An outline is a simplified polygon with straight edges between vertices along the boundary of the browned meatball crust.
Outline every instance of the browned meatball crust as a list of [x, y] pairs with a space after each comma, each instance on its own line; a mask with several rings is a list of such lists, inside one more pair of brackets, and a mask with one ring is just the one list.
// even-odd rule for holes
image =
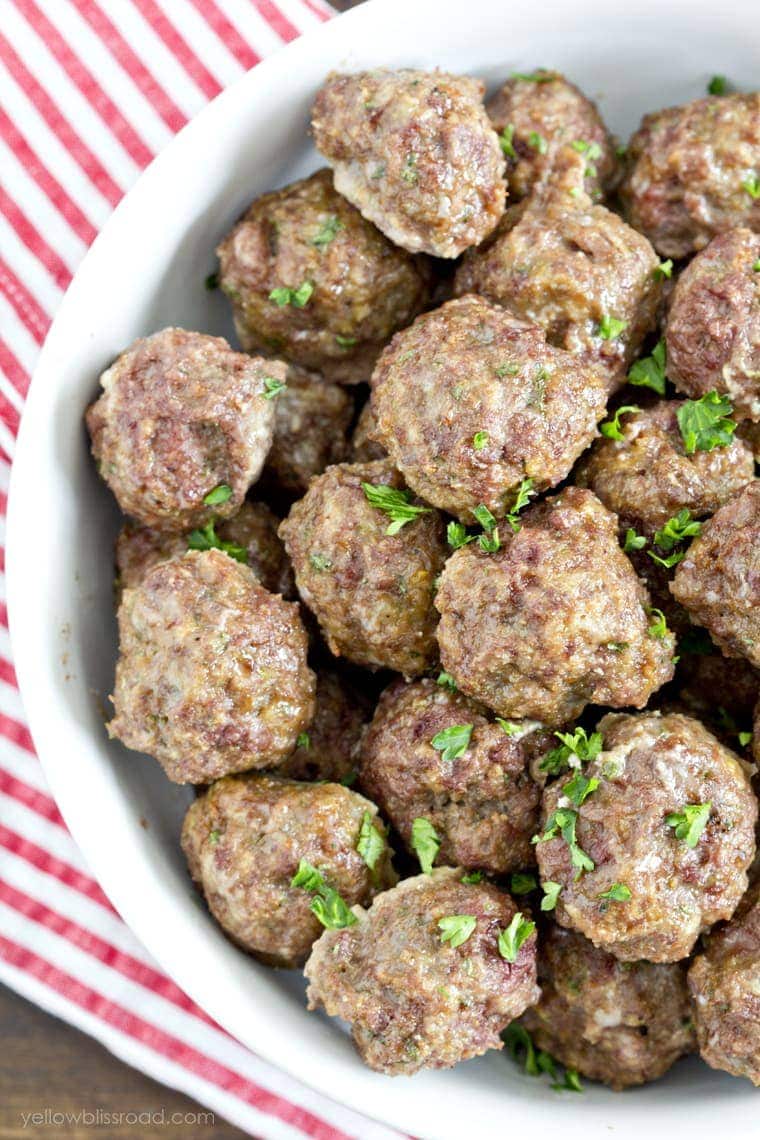
[[583, 154], [585, 188], [596, 196], [614, 182], [617, 170], [614, 144], [594, 103], [560, 73], [538, 68], [531, 77], [518, 75], [512, 76], [486, 104], [486, 109], [495, 129], [504, 139], [503, 147], [507, 155], [507, 178], [510, 197], [515, 200], [527, 197], [534, 185], [552, 175], [559, 150], [564, 146], [576, 144], [578, 151]]
[[688, 509], [693, 517], [700, 519], [713, 513], [742, 488], [754, 475], [754, 462], [751, 448], [744, 440], [734, 437], [729, 446], [687, 454], [677, 420], [677, 413], [683, 401], [659, 400], [651, 405], [620, 417], [621, 440], [601, 437], [582, 459], [575, 473], [576, 482], [591, 489], [607, 507], [619, 516], [622, 531], [630, 527], [650, 537], [682, 509]]
[[521, 529], [514, 535], [505, 535], [500, 550], [488, 555], [472, 544], [456, 551], [446, 564], [435, 600], [441, 617], [437, 633], [443, 667], [453, 676], [461, 690], [505, 717], [534, 719], [550, 726], [559, 726], [579, 715], [587, 703], [643, 707], [652, 693], [673, 676], [673, 634], [654, 630], [648, 596], [617, 542], [617, 520], [590, 491], [569, 487], [559, 495], [528, 509], [521, 517]]
[[494, 228], [504, 208], [506, 188], [503, 180], [504, 158], [482, 103], [485, 86], [480, 80], [438, 72], [381, 69], [351, 75], [331, 74], [319, 91], [311, 114], [315, 144], [333, 168], [335, 187], [398, 246], [412, 252], [424, 252], [443, 258], [455, 258], [468, 247], [479, 243]]
[[682, 106], [666, 108], [647, 115], [629, 143], [627, 170], [621, 193], [629, 222], [648, 237], [664, 257], [681, 258], [705, 247], [714, 235], [740, 225], [760, 231], [760, 201], [745, 187], [760, 170], [760, 93], [701, 98]]
[[760, 481], [754, 480], [732, 498], [706, 523], [679, 565], [670, 588], [674, 596], [688, 611], [696, 623], [703, 625], [727, 657], [744, 656], [756, 667], [760, 667]]
[[292, 362], [323, 373], [327, 378], [353, 384], [369, 377], [378, 353], [391, 334], [411, 321], [429, 300], [430, 271], [423, 259], [413, 257], [393, 245], [333, 188], [330, 171], [322, 169], [310, 177], [256, 199], [217, 250], [220, 261], [220, 285], [231, 301], [238, 336], [245, 350], [280, 354]]
[[606, 371], [610, 390], [620, 385], [646, 334], [656, 325], [661, 285], [655, 273], [659, 260], [648, 240], [605, 206], [595, 205], [583, 189], [584, 158], [564, 150], [554, 161], [551, 180], [535, 189], [525, 205], [508, 210], [494, 236], [466, 255], [455, 277], [455, 294], [475, 293], [512, 311], [517, 316], [543, 328], [549, 343], [577, 354]]
[[[220, 542], [232, 544], [245, 550], [247, 563], [264, 587], [270, 592], [291, 599], [295, 596], [295, 585], [290, 564], [277, 532], [280, 521], [265, 503], [245, 501], [236, 515], [215, 526], [215, 533]], [[121, 530], [116, 542], [115, 553], [118, 590], [139, 585], [154, 565], [185, 553], [188, 549], [189, 535], [172, 535], [128, 522]]]
[[[536, 846], [541, 879], [561, 884], [556, 910], [557, 922], [580, 932], [623, 961], [675, 962], [689, 955], [699, 934], [733, 913], [747, 885], [747, 871], [755, 851], [754, 831], [758, 805], [741, 761], [697, 721], [679, 714], [642, 713], [637, 715], [609, 714], [597, 726], [603, 737], [603, 751], [583, 770], [583, 777], [596, 782], [582, 801], [570, 781], [561, 778], [547, 787], [543, 796], [542, 837]], [[576, 844], [594, 866], [582, 868], [567, 836], [557, 833], [544, 840], [557, 810], [571, 812]], [[709, 805], [704, 825], [679, 837], [676, 816], [702, 805]], [[619, 900], [602, 896], [616, 888], [624, 888], [628, 896]]]
[[381, 444], [375, 440], [376, 424], [369, 399], [364, 405], [359, 416], [351, 438], [351, 461], [355, 463], [368, 463], [374, 460], [385, 458], [387, 453]]
[[[358, 923], [346, 929], [326, 931], [314, 946], [305, 970], [310, 1008], [324, 1007], [327, 1013], [349, 1023], [357, 1050], [369, 1068], [388, 1074], [411, 1074], [425, 1068], [445, 1069], [460, 1061], [502, 1047], [500, 1032], [540, 996], [536, 984], [536, 941], [534, 932], [524, 941], [513, 964], [499, 954], [498, 940], [518, 911], [511, 898], [490, 884], [463, 884], [461, 870], [444, 868], [407, 880], [376, 898], [368, 912], [357, 909]], [[475, 919], [472, 934], [459, 946], [443, 942], [439, 921], [452, 915]]]
[[[147, 526], [175, 533], [205, 524], [213, 517], [229, 517], [239, 509], [251, 484], [258, 478], [271, 443], [274, 425], [274, 408], [265, 395], [265, 379], [285, 380], [285, 365], [234, 352], [224, 339], [170, 327], [132, 344], [99, 378], [104, 392], [85, 414], [93, 451], [99, 470], [124, 512]], [[209, 504], [206, 497], [220, 486], [231, 490], [227, 499]]]
[[[358, 903], [368, 904], [375, 894], [396, 883], [384, 826], [374, 805], [358, 794], [336, 784], [304, 784], [267, 775], [249, 773], [217, 780], [189, 807], [182, 830], [182, 845], [192, 877], [202, 891], [212, 914], [231, 940], [270, 965], [297, 966], [303, 963], [323, 927], [309, 908], [313, 897], [304, 889], [290, 887], [302, 858], [321, 872], [327, 885], [337, 891], [349, 906]], [[356, 848], [365, 816], [383, 842], [371, 869]]]
[[746, 1079], [760, 1087], [760, 884], [756, 884], [746, 895], [733, 919], [708, 937], [704, 951], [696, 956], [689, 971], [688, 980], [693, 1004], [700, 1055], [712, 1067]]
[[411, 677], [424, 672], [433, 664], [436, 656], [435, 632], [436, 616], [433, 601], [434, 583], [446, 557], [443, 523], [437, 512], [429, 510], [410, 521], [396, 534], [388, 534], [389, 516], [382, 510], [369, 504], [362, 484], [403, 489], [403, 481], [386, 460], [367, 464], [343, 464], [332, 467], [313, 481], [305, 497], [295, 504], [279, 531], [293, 564], [299, 595], [317, 618], [331, 651], [357, 664], [377, 668], [389, 668]]
[[[409, 684], [395, 682], [383, 693], [362, 747], [360, 784], [411, 849], [412, 826], [415, 818], [424, 817], [433, 825], [442, 844], [435, 861], [440, 865], [460, 865], [502, 875], [535, 862], [531, 839], [537, 828], [540, 789], [530, 776], [531, 761], [549, 749], [551, 737], [534, 722], [499, 725], [488, 720], [482, 707], [428, 679]], [[463, 755], [447, 759], [441, 749], [433, 747], [433, 739], [453, 726], [469, 726], [472, 732]]]
[[154, 566], [138, 586], [124, 590], [118, 615], [120, 648], [113, 699], [115, 714], [107, 730], [128, 747], [155, 756], [175, 783], [206, 783], [224, 774], [275, 765], [289, 754], [314, 715], [315, 677], [306, 664], [307, 638], [295, 605], [267, 592], [250, 569], [217, 550], [185, 554]]
[[287, 388], [275, 398], [275, 421], [273, 442], [267, 458], [265, 473], [278, 487], [290, 494], [300, 495], [305, 492], [312, 477], [319, 474], [329, 466], [349, 458], [347, 432], [354, 412], [353, 401], [344, 389], [302, 369], [291, 366], [288, 372]]
[[606, 402], [605, 378], [566, 352], [547, 345], [542, 330], [477, 297], [467, 295], [417, 319], [411, 327], [396, 335], [381, 357], [373, 377], [372, 407], [376, 420], [376, 434], [411, 487], [425, 500], [469, 522], [477, 505], [485, 505], [497, 519], [509, 513], [522, 479], [531, 478], [537, 491], [555, 486], [568, 474], [575, 460], [593, 439]]
[[306, 733], [301, 734], [295, 751], [278, 768], [278, 774], [294, 779], [309, 781], [325, 780], [339, 782], [354, 776], [364, 732], [371, 715], [370, 702], [361, 695], [339, 674], [323, 668], [317, 674], [315, 715]]
[[760, 421], [760, 271], [760, 234], [742, 227], [718, 235], [683, 270], [675, 284], [667, 322], [666, 342], [669, 378], [679, 390], [695, 399], [714, 390], [729, 396], [736, 418]]
[[524, 1014], [522, 1020], [537, 1046], [590, 1079], [601, 1081], [617, 1090], [659, 1079], [681, 1056], [694, 1050], [694, 1034], [684, 965], [677, 963], [621, 962], [577, 933], [552, 925], [541, 938], [538, 965], [538, 978], [542, 993], [539, 1003]]

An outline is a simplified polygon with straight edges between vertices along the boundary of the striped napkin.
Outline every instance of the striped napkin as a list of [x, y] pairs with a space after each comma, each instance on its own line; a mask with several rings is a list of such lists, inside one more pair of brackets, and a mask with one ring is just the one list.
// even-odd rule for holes
[[[3, 556], [7, 488], [16, 432], [37, 354], [63, 294], [84, 253], [120, 198], [158, 151], [210, 98], [267, 54], [333, 15], [323, 0], [0, 0], [0, 467], [0, 561]], [[94, 1036], [127, 1063], [194, 1098], [261, 1140], [400, 1140], [400, 1135], [306, 1088], [244, 1048], [214, 1023], [159, 969], [119, 917], [88, 870], [49, 793], [28, 732], [14, 674], [8, 634], [3, 576], [0, 572], [0, 980], [40, 1006]]]

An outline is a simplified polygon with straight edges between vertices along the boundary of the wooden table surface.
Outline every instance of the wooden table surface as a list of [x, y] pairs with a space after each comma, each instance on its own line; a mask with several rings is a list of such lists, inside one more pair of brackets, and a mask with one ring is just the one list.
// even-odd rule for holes
[[[125, 1140], [244, 1140], [245, 1134], [186, 1097], [152, 1081], [119, 1061], [92, 1039], [47, 1014], [0, 985], [0, 1140]], [[24, 1120], [28, 1114], [46, 1110], [73, 1114], [72, 1120], [83, 1111], [107, 1113], [152, 1113], [155, 1124], [97, 1127], [73, 1123], [62, 1129], [54, 1125], [36, 1126]], [[334, 6], [342, 11], [355, 6], [363, 0], [331, 0]], [[183, 1116], [183, 1123], [169, 1123], [174, 1113]], [[204, 1113], [211, 1119], [199, 1119], [197, 1113]]]

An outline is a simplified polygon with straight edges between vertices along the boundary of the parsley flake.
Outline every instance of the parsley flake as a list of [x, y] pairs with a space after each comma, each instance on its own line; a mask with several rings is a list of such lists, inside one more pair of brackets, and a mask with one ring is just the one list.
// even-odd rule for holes
[[441, 845], [441, 841], [433, 825], [425, 817], [416, 817], [412, 823], [411, 838], [411, 845], [417, 857], [423, 872], [427, 875], [431, 873], [434, 863]]
[[677, 419], [687, 456], [699, 451], [710, 451], [718, 447], [730, 446], [737, 424], [731, 417], [733, 408], [728, 398], [714, 390], [697, 400], [685, 400], [677, 410]]
[[485, 431], [479, 431], [473, 436], [472, 445], [475, 450], [482, 450], [487, 445], [489, 438], [489, 433]]
[[499, 142], [504, 155], [511, 158], [517, 158], [517, 156], [513, 143], [515, 129], [514, 124], [510, 123], [505, 126], [505, 128], [499, 136]]
[[525, 919], [519, 910], [513, 917], [508, 927], [501, 931], [498, 938], [498, 949], [501, 956], [510, 964], [515, 963], [520, 949], [524, 943], [534, 932], [536, 928], [535, 922]]
[[625, 537], [623, 547], [624, 552], [629, 553], [633, 551], [642, 549], [646, 544], [646, 538], [640, 535], [632, 528], [628, 528]]
[[513, 79], [525, 82], [540, 83], [545, 83], [553, 81], [556, 77], [555, 73], [544, 69], [539, 69], [531, 73], [513, 72], [510, 77]]
[[587, 163], [584, 173], [586, 177], [595, 177], [597, 174], [596, 160], [602, 156], [602, 149], [598, 142], [591, 142], [584, 140], [574, 140], [570, 145], [576, 152], [585, 155]]
[[528, 145], [537, 151], [541, 155], [545, 155], [548, 150], [548, 142], [541, 134], [535, 131], [531, 131], [528, 137]]
[[214, 506], [226, 503], [231, 497], [233, 493], [232, 489], [229, 485], [222, 483], [213, 488], [203, 499], [204, 504], [208, 506]]
[[305, 890], [314, 895], [310, 907], [311, 911], [326, 929], [340, 929], [353, 925], [358, 921], [356, 917], [336, 890], [328, 886], [321, 872], [307, 860], [302, 858], [297, 871], [290, 883], [291, 888]]
[[605, 340], [613, 340], [618, 338], [626, 328], [628, 324], [627, 321], [617, 318], [610, 314], [604, 314], [599, 323], [597, 330], [597, 335]]
[[648, 551], [649, 557], [662, 566], [668, 568], [678, 564], [685, 556], [685, 551], [677, 549], [686, 539], [695, 537], [700, 534], [702, 524], [697, 520], [693, 520], [690, 511], [684, 508], [666, 522], [662, 528], [654, 534], [654, 543], [667, 557], [663, 557], [652, 550]]
[[385, 512], [389, 517], [391, 521], [385, 532], [388, 535], [395, 535], [409, 522], [426, 513], [430, 513], [431, 508], [414, 505], [410, 502], [412, 496], [411, 492], [384, 485], [374, 485], [362, 482], [361, 486], [370, 505]]
[[760, 272], [760, 259], [756, 260], [758, 261], [755, 261], [752, 267], [753, 272]]
[[540, 764], [540, 769], [555, 775], [569, 767], [580, 768], [581, 764], [591, 761], [601, 752], [603, 744], [603, 737], [601, 733], [595, 732], [589, 737], [584, 728], [578, 727], [571, 733], [558, 731], [553, 734], [561, 743], [545, 755]]
[[218, 289], [219, 285], [219, 272], [213, 272], [204, 278], [204, 285], [207, 291], [212, 291]]
[[531, 495], [534, 494], [534, 480], [531, 478], [524, 478], [519, 485], [514, 503], [507, 515], [506, 520], [509, 524], [513, 532], [516, 533], [521, 529], [521, 524], [518, 520], [518, 516], [520, 512], [529, 502]]
[[540, 1071], [537, 1064], [535, 1047], [529, 1033], [522, 1025], [515, 1021], [508, 1025], [501, 1035], [502, 1040], [514, 1061], [518, 1062], [523, 1061], [525, 1072], [531, 1076], [540, 1076]]
[[385, 840], [374, 825], [372, 814], [366, 810], [363, 815], [356, 847], [357, 852], [363, 859], [368, 868], [372, 871], [385, 850]]
[[673, 267], [674, 264], [672, 259], [668, 259], [660, 262], [655, 268], [653, 272], [653, 276], [655, 280], [660, 280], [669, 279], [672, 277]]
[[447, 527], [447, 540], [450, 546], [455, 550], [461, 548], [474, 540], [475, 535], [468, 535], [464, 524], [454, 521], [450, 521]]
[[445, 762], [452, 762], [464, 755], [469, 745], [473, 729], [472, 723], [464, 725], [454, 725], [439, 732], [431, 739], [431, 744], [434, 749], [442, 753], [441, 759]]
[[578, 814], [577, 810], [566, 808], [558, 808], [552, 814], [547, 821], [546, 827], [543, 835], [534, 836], [532, 840], [534, 844], [546, 842], [560, 836], [568, 846], [572, 864], [576, 869], [576, 880], [585, 871], [592, 871], [595, 865], [588, 855], [584, 852], [577, 842], [576, 833]]
[[308, 732], [301, 732], [298, 736], [296, 742], [296, 747], [299, 748], [309, 749], [311, 746], [311, 739]]
[[287, 385], [283, 382], [271, 377], [265, 377], [263, 381], [264, 387], [263, 398], [270, 401], [278, 396], [287, 389]]
[[287, 305], [291, 305], [297, 308], [302, 308], [306, 306], [312, 295], [314, 290], [314, 286], [311, 282], [305, 281], [295, 289], [290, 287], [283, 286], [274, 288], [269, 295], [269, 300], [273, 301], [279, 307], [283, 307]]
[[648, 387], [661, 395], [665, 395], [666, 385], [666, 352], [665, 343], [662, 338], [654, 348], [650, 356], [641, 358], [633, 364], [628, 374], [628, 381], [635, 386]]
[[655, 619], [648, 629], [649, 636], [659, 640], [666, 638], [669, 632], [665, 616], [661, 610], [653, 607], [649, 609], [649, 615]]
[[754, 201], [760, 198], [760, 178], [756, 175], [752, 175], [742, 182], [741, 186]]
[[700, 804], [686, 804], [681, 811], [668, 814], [665, 821], [668, 826], [674, 829], [676, 838], [685, 842], [689, 848], [695, 848], [706, 826], [712, 807], [711, 802]]
[[600, 426], [600, 430], [603, 436], [616, 440], [622, 440], [625, 438], [620, 425], [620, 417], [625, 414], [641, 412], [641, 407], [634, 405], [623, 405], [617, 409], [612, 419], [602, 423]]
[[309, 555], [309, 563], [314, 570], [321, 573], [329, 571], [332, 567], [332, 561], [325, 555], [318, 553], [313, 553]]
[[522, 728], [520, 724], [498, 717], [495, 718], [496, 723], [500, 726], [507, 736], [511, 737], [521, 734]]
[[444, 944], [448, 942], [453, 949], [457, 948], [469, 939], [475, 929], [477, 921], [476, 917], [472, 915], [452, 915], [441, 918], [438, 922], [438, 928], [440, 932], [440, 941]]
[[436, 684], [446, 689], [450, 692], [454, 693], [458, 691], [458, 687], [452, 675], [442, 670], [437, 677]]
[[725, 94], [728, 86], [726, 77], [722, 75], [716, 75], [712, 77], [707, 86], [707, 90], [710, 95], [715, 95], [717, 96]]
[[338, 232], [344, 228], [343, 222], [336, 215], [330, 215], [323, 221], [319, 230], [312, 240], [312, 244], [318, 248], [323, 249], [333, 241]]
[[563, 792], [571, 801], [576, 807], [580, 807], [585, 801], [599, 786], [599, 780], [594, 777], [586, 777], [581, 770], [577, 770], [573, 776], [563, 787]]
[[608, 890], [596, 896], [601, 900], [620, 902], [624, 902], [629, 901], [632, 896], [631, 892], [627, 885], [615, 881]]
[[531, 873], [517, 872], [511, 875], [510, 889], [511, 893], [519, 896], [527, 894], [536, 889], [537, 883], [535, 876]]
[[248, 556], [246, 548], [233, 543], [222, 540], [216, 534], [214, 521], [211, 521], [203, 527], [190, 532], [187, 538], [188, 549], [204, 551], [214, 549], [219, 549], [235, 560], [247, 564]]
[[749, 731], [738, 731], [737, 736], [739, 743], [742, 747], [746, 747], [752, 742], [753, 733]]
[[545, 881], [542, 885], [544, 896], [540, 904], [542, 912], [552, 912], [555, 908], [562, 889], [561, 884], [554, 881]]
[[336, 344], [343, 349], [348, 349], [355, 346], [357, 343], [357, 338], [352, 336], [347, 336], [336, 333], [335, 338]]

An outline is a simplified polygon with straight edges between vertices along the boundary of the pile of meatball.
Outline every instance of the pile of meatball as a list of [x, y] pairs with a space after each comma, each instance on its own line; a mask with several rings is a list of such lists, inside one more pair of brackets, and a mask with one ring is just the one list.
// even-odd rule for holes
[[760, 483], [754, 478], [760, 419], [760, 95], [725, 91], [647, 115], [626, 148], [615, 144], [593, 103], [557, 72], [513, 74], [486, 104], [480, 80], [438, 72], [378, 70], [329, 76], [313, 102], [312, 135], [326, 168], [256, 199], [219, 246], [215, 286], [229, 298], [240, 348], [201, 332], [168, 327], [133, 343], [107, 369], [86, 419], [97, 467], [127, 518], [116, 545], [119, 650], [108, 735], [160, 762], [170, 780], [197, 787], [180, 836], [191, 876], [225, 935], [264, 964], [305, 969], [309, 1005], [346, 1022], [363, 1061], [387, 1075], [443, 1067], [521, 1041], [533, 1072], [565, 1065], [567, 1088], [582, 1075], [619, 1089], [658, 1078], [683, 1055], [697, 1050], [709, 1065], [760, 1084], [760, 869], [756, 862], [756, 765], [760, 758]]

